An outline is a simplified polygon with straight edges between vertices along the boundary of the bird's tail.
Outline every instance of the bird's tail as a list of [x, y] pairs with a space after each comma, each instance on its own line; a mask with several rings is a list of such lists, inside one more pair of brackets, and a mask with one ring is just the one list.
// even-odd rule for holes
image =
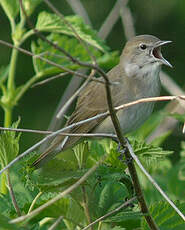
[[32, 163], [31, 167], [35, 167], [37, 169], [44, 165], [47, 162], [57, 155], [57, 154], [65, 149], [64, 145], [65, 145], [68, 139], [68, 136], [66, 136], [63, 140], [62, 142], [60, 137], [58, 140], [54, 140], [48, 148], [39, 156], [37, 160]]

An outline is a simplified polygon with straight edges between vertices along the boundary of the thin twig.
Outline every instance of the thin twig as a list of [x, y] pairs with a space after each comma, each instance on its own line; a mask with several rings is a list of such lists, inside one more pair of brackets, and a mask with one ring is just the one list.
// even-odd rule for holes
[[[33, 53], [20, 47], [15, 46], [12, 44], [2, 40], [0, 40], [0, 44], [2, 44], [8, 47], [16, 49], [25, 54], [40, 60], [45, 61], [45, 62], [58, 68], [69, 73], [77, 76], [83, 78], [87, 79], [89, 77], [76, 71], [73, 71], [65, 67], [61, 66], [61, 65], [47, 59], [41, 56], [37, 55], [36, 55]], [[93, 78], [92, 80], [97, 82], [102, 83], [104, 84], [104, 80], [103, 82], [102, 80], [97, 78]]]
[[42, 81], [36, 82], [38, 83], [33, 84], [31, 88], [35, 88], [34, 87], [42, 85], [51, 81], [62, 77], [67, 75], [69, 73], [65, 72], [63, 73], [61, 73], [57, 75], [50, 77]]
[[129, 7], [127, 7], [128, 0], [121, 0], [120, 3], [120, 14], [122, 21], [123, 26], [125, 34], [125, 36], [127, 39], [128, 40], [133, 37], [135, 36], [135, 31], [133, 21], [132, 15], [130, 11]]
[[[79, 41], [84, 47], [91, 58], [94, 64], [96, 65], [97, 63], [96, 64], [96, 59], [92, 53], [89, 49], [88, 44], [87, 46], [87, 42], [83, 41], [83, 40], [72, 25], [67, 21], [62, 13], [58, 11], [56, 7], [54, 7], [54, 5], [50, 2], [47, 0], [43, 0], [54, 13], [60, 17], [63, 21], [71, 30]], [[82, 65], [81, 65], [79, 61], [71, 56], [72, 55], [67, 54], [66, 56], [68, 56], [71, 60], [72, 62], [79, 63], [79, 65], [84, 66]], [[62, 49], [58, 49], [61, 50], [62, 52]], [[23, 0], [19, 0], [21, 1]], [[59, 48], [61, 48], [60, 46]]]
[[12, 202], [13, 205], [18, 216], [21, 216], [21, 212], [16, 200], [16, 199], [13, 188], [11, 182], [10, 177], [10, 173], [8, 169], [7, 175], [7, 179], [9, 191]]
[[36, 196], [32, 202], [28, 211], [28, 214], [32, 211], [36, 202], [43, 193], [44, 192], [39, 192]]
[[63, 106], [56, 116], [57, 119], [60, 119], [65, 113], [70, 104], [73, 102], [83, 89], [87, 86], [90, 81], [94, 76], [95, 72], [95, 70], [92, 70], [89, 76], [86, 80], [78, 90], [76, 90], [76, 91], [67, 101]]
[[138, 198], [134, 197], [130, 199], [122, 204], [118, 207], [112, 211], [111, 211], [103, 216], [102, 216], [94, 221], [95, 222], [90, 223], [89, 225], [82, 229], [82, 230], [86, 230], [95, 224], [99, 222], [112, 215], [121, 210], [121, 209], [126, 207], [130, 204], [135, 200]]
[[63, 218], [63, 216], [59, 216], [61, 217], [58, 217], [54, 223], [48, 228], [48, 230], [52, 230], [56, 229], [56, 228], [59, 224]]
[[99, 166], [105, 159], [105, 156], [103, 156], [101, 160], [98, 162], [91, 168], [75, 183], [59, 194], [50, 200], [46, 203], [42, 205], [38, 208], [34, 210], [28, 214], [17, 218], [10, 221], [10, 223], [17, 223], [21, 222], [25, 220], [29, 220], [38, 214], [43, 210], [51, 205], [65, 196], [70, 193], [85, 181]]
[[117, 21], [119, 17], [120, 5], [120, 0], [117, 0], [115, 4], [114, 5], [114, 6], [104, 22], [101, 27], [99, 31], [98, 35], [103, 39], [107, 38], [108, 35], [111, 31], [114, 25]]
[[91, 27], [92, 25], [92, 24], [88, 15], [84, 7], [83, 6], [83, 5], [80, 0], [67, 0], [68, 3], [71, 7], [74, 12], [78, 15], [79, 15], [84, 19], [85, 23], [90, 25]]
[[160, 193], [172, 207], [179, 215], [185, 222], [185, 216], [183, 214], [175, 205], [168, 197], [155, 181], [145, 169], [141, 163], [138, 158], [135, 154], [132, 147], [127, 140], [126, 144], [127, 148], [128, 148], [130, 153], [132, 157], [135, 161], [139, 167], [149, 180], [153, 185]]
[[[82, 189], [83, 199], [82, 205], [84, 209], [84, 212], [86, 216], [88, 224], [92, 223], [91, 222], [91, 220], [88, 204], [88, 200], [85, 187], [83, 184], [81, 188]], [[93, 228], [91, 225], [91, 230], [93, 230]]]

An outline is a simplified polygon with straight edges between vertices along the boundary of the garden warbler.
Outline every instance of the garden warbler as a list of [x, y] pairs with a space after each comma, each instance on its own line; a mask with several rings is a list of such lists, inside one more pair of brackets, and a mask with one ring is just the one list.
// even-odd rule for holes
[[[172, 67], [170, 63], [162, 56], [160, 47], [172, 41], [163, 41], [152, 35], [141, 35], [133, 38], [127, 42], [121, 55], [119, 64], [110, 70], [107, 75], [110, 82], [116, 82], [117, 84], [110, 84], [113, 105], [114, 107], [137, 100], [142, 98], [155, 97], [160, 95], [160, 89], [161, 85], [159, 75], [162, 64]], [[108, 111], [108, 107], [105, 86], [104, 84], [93, 81], [91, 81], [81, 93], [78, 98], [76, 108], [69, 119], [67, 125], [87, 119], [101, 113]], [[141, 125], [149, 116], [153, 112], [154, 102], [149, 102], [145, 103], [141, 103], [118, 111], [117, 114], [123, 134], [129, 133]], [[80, 137], [69, 137], [57, 136], [51, 144], [32, 165], [38, 168], [58, 153], [66, 149], [75, 145], [80, 139]], [[110, 116], [103, 117], [96, 119], [70, 129], [69, 133], [114, 133], [114, 128]]]

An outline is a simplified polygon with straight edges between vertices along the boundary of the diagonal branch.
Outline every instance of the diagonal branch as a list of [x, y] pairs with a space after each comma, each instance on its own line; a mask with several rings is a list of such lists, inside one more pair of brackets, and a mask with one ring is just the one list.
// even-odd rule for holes
[[112, 211], [111, 211], [103, 216], [102, 216], [94, 221], [95, 222], [90, 223], [89, 225], [82, 229], [82, 230], [86, 230], [88, 229], [95, 224], [101, 221], [114, 214], [122, 209], [126, 207], [130, 204], [135, 200], [136, 200], [136, 197], [134, 197], [130, 199], [122, 204], [118, 207]]

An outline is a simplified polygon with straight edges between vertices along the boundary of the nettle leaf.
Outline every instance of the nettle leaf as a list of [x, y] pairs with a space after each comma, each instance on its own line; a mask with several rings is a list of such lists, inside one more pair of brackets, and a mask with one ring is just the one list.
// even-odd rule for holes
[[[66, 16], [65, 19], [74, 29], [78, 34], [81, 38], [81, 39], [99, 49], [102, 51], [108, 51], [109, 49], [104, 43], [104, 41], [99, 38], [94, 30], [90, 28], [90, 26], [85, 24], [80, 16], [76, 15], [71, 15], [73, 16]], [[40, 30], [41, 31], [48, 32], [61, 33], [72, 36], [76, 36], [72, 29], [58, 16], [57, 15], [46, 12], [41, 12], [38, 17], [38, 19], [36, 25], [36, 29]]]
[[[85, 220], [86, 220], [84, 212], [82, 208], [79, 203], [74, 200], [69, 196], [67, 197], [62, 198], [53, 204], [44, 209], [35, 219], [35, 221], [37, 221], [44, 218], [45, 217], [49, 217], [56, 218], [62, 215], [63, 217], [64, 222], [68, 225], [73, 225], [73, 228], [71, 229], [75, 229], [75, 227], [78, 223], [85, 224]], [[58, 195], [58, 193], [45, 192], [37, 201], [36, 205], [35, 203], [35, 208], [39, 207]], [[75, 225], [73, 224], [74, 222], [75, 224]]]
[[[21, 134], [20, 132], [17, 136], [17, 134], [16, 132], [8, 131], [3, 131], [0, 136], [0, 157], [1, 167], [2, 167], [6, 166], [9, 162], [15, 158], [19, 152], [19, 141]], [[12, 128], [17, 128], [20, 121], [19, 119], [17, 122], [13, 123]]]
[[[149, 212], [156, 222], [160, 230], [180, 230], [185, 229], [185, 223], [182, 219], [175, 211], [167, 202], [161, 201], [162, 202], [157, 202], [150, 206], [149, 208]], [[143, 217], [143, 219], [141, 224], [141, 228], [144, 230], [149, 230], [148, 224], [146, 222]], [[179, 202], [175, 202], [178, 208], [183, 212], [185, 211], [185, 203], [180, 204]]]
[[14, 20], [17, 15], [19, 11], [19, 0], [1, 0], [0, 3], [2, 7], [9, 19], [10, 20]]
[[159, 158], [167, 156], [173, 153], [173, 151], [165, 150], [164, 150], [160, 147], [149, 144], [146, 144], [144, 141], [140, 140], [130, 137], [129, 136], [129, 140], [134, 150], [135, 154], [144, 157], [146, 157]]
[[40, 169], [34, 171], [30, 171], [29, 174], [29, 178], [34, 185], [39, 188], [43, 191], [54, 190], [59, 190], [57, 189], [64, 187], [69, 186], [74, 183], [82, 177], [88, 169], [84, 168], [79, 169], [79, 163], [73, 151], [73, 150], [69, 149], [59, 154], [53, 159], [51, 160]]
[[[31, 45], [32, 51], [35, 55], [42, 55], [42, 57], [46, 58], [51, 61], [55, 63], [59, 64], [64, 67], [74, 70], [80, 69], [79, 65], [73, 63], [64, 55], [59, 51], [50, 45], [46, 42], [39, 39], [38, 38], [37, 43], [33, 42], [32, 43]], [[79, 41], [74, 38], [71, 38], [65, 35], [55, 34], [57, 33], [51, 33], [47, 38], [47, 39], [52, 41], [69, 53], [70, 53], [70, 55], [80, 60], [81, 61], [87, 62], [91, 62], [91, 60], [88, 54], [86, 49], [84, 47]], [[117, 52], [107, 53], [103, 54], [99, 51], [98, 50], [93, 48], [94, 47], [89, 47], [89, 49], [94, 56], [95, 56], [100, 67], [105, 67], [105, 68], [109, 66], [109, 68], [113, 67], [114, 65], [118, 63], [118, 57]], [[55, 74], [63, 71], [57, 67], [51, 65], [37, 58], [33, 58], [33, 62], [34, 68], [36, 73], [40, 73], [43, 75], [51, 74]]]

